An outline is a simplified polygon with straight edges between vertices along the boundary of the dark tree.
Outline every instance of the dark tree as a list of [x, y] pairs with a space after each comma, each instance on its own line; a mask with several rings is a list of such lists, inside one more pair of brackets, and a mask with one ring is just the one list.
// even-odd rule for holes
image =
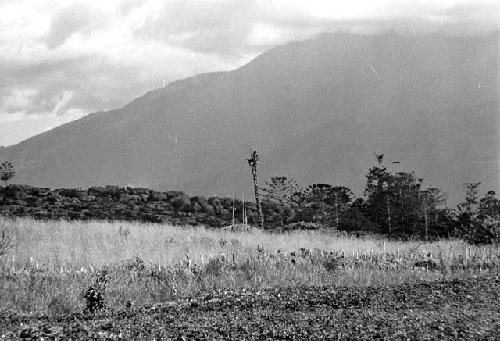
[[500, 201], [495, 195], [495, 191], [490, 191], [480, 200], [479, 209], [479, 215], [483, 222], [484, 227], [490, 231], [488, 232], [494, 236], [494, 240], [493, 240], [496, 244], [500, 244]]
[[301, 190], [300, 187], [295, 180], [284, 176], [280, 176], [278, 177], [273, 177], [268, 181], [266, 182], [266, 186], [263, 190], [264, 194], [264, 198], [269, 204], [276, 205], [279, 210], [278, 214], [279, 214], [280, 223], [281, 227], [293, 218], [295, 206], [297, 205], [297, 197]]
[[483, 198], [479, 199], [479, 190], [480, 183], [465, 183], [466, 194], [464, 202], [458, 204], [457, 227], [456, 235], [472, 243], [491, 243], [500, 241], [500, 205], [499, 201], [495, 196], [495, 191], [489, 191]]
[[372, 167], [366, 176], [367, 180], [364, 192], [366, 197], [367, 213], [370, 219], [380, 228], [384, 228], [384, 230], [390, 234], [392, 233], [391, 217], [391, 205], [393, 193], [390, 190], [393, 179], [392, 174], [384, 167], [378, 166], [380, 167]]
[[477, 222], [479, 199], [479, 187], [481, 183], [477, 182], [478, 183], [464, 183], [465, 191], [465, 200], [458, 204], [457, 230], [456, 232], [460, 237], [470, 241], [474, 241], [475, 230], [477, 230]]
[[323, 224], [331, 224], [336, 228], [340, 228], [342, 217], [347, 210], [354, 197], [353, 193], [349, 188], [342, 186], [333, 186], [329, 184], [312, 184], [301, 193], [300, 200], [301, 206], [309, 209], [313, 214], [312, 221]]
[[495, 191], [488, 191], [486, 195], [482, 198], [480, 199], [479, 206], [479, 214], [483, 216], [489, 216], [495, 219], [499, 219], [500, 217], [500, 201], [497, 197], [496, 199], [496, 195]]
[[429, 238], [429, 228], [430, 224], [434, 225], [438, 224], [439, 218], [439, 212], [440, 206], [444, 205], [446, 201], [446, 195], [442, 194], [440, 189], [434, 187], [430, 187], [420, 193], [420, 202], [421, 212], [424, 218], [425, 238], [427, 241]]
[[466, 192], [465, 201], [459, 204], [458, 207], [459, 211], [472, 217], [478, 214], [479, 200], [479, 187], [481, 184], [481, 182], [477, 182], [475, 183], [464, 183], [464, 188], [465, 186]]
[[392, 175], [385, 167], [371, 167], [366, 176], [367, 180], [365, 190], [366, 202], [364, 208], [366, 217], [378, 226], [379, 231], [386, 233], [391, 237], [395, 235], [403, 236], [422, 235], [428, 240], [431, 230], [434, 235], [444, 235], [448, 234], [450, 213], [443, 207], [447, 198], [441, 193], [440, 189], [434, 187], [422, 188], [423, 179], [417, 177], [414, 172], [400, 172]]
[[0, 180], [4, 181], [6, 187], [8, 185], [8, 181], [15, 176], [15, 170], [13, 165], [11, 162], [5, 161], [7, 162], [3, 162], [0, 166]]

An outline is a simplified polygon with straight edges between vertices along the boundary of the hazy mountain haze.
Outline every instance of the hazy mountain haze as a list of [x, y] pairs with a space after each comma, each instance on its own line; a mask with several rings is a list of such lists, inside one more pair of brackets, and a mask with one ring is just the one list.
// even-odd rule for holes
[[449, 193], [450, 203], [462, 197], [462, 183], [466, 181], [483, 181], [483, 189], [499, 189], [500, 114], [499, 109], [499, 66], [498, 33], [458, 36], [441, 34], [407, 35], [391, 33], [371, 35], [337, 33], [322, 35], [306, 41], [289, 43], [272, 49], [235, 71], [204, 74], [177, 81], [148, 93], [120, 109], [92, 114], [31, 138], [16, 145], [0, 149], [0, 159], [13, 161], [17, 171], [16, 182], [52, 187], [86, 187], [95, 185], [114, 184], [180, 189], [190, 193], [230, 195], [251, 192], [251, 176], [245, 160], [251, 147], [261, 153], [261, 180], [273, 175], [289, 175], [303, 183], [324, 182], [351, 187], [360, 195], [365, 182], [364, 173], [375, 163], [374, 152], [385, 153], [387, 164], [396, 159], [401, 162], [394, 170], [414, 170], [429, 183]]

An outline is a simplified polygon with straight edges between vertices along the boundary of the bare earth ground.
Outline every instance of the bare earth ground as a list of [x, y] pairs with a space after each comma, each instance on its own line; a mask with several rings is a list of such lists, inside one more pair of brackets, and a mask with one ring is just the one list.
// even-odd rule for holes
[[303, 287], [264, 290], [215, 292], [204, 297], [181, 300], [144, 307], [132, 307], [128, 310], [93, 316], [78, 314], [62, 318], [52, 318], [45, 316], [0, 316], [1, 337], [5, 339], [18, 338], [41, 339], [91, 339], [95, 338], [118, 339], [296, 339], [342, 339], [435, 340], [439, 339], [460, 340], [500, 340], [500, 282], [498, 277], [488, 277], [382, 287], [327, 287], [323, 288]]

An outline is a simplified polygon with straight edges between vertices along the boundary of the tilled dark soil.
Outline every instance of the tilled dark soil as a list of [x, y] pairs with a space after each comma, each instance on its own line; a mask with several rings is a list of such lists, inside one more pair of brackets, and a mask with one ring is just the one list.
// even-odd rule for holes
[[91, 317], [80, 314], [62, 318], [39, 316], [0, 316], [0, 337], [7, 339], [17, 338], [46, 339], [174, 339], [179, 340], [202, 339], [299, 339], [367, 340], [372, 339], [405, 340], [500, 340], [500, 281], [496, 278], [473, 278], [461, 280], [413, 284], [392, 287], [336, 288], [301, 287], [260, 290], [215, 292], [205, 297], [187, 299], [144, 307], [131, 307], [128, 311], [114, 312]]

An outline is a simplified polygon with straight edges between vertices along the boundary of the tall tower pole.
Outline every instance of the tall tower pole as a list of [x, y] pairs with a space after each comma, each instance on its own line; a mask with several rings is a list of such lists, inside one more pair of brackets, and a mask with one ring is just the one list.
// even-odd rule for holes
[[257, 208], [258, 218], [259, 227], [262, 228], [264, 227], [264, 219], [262, 211], [262, 206], [261, 206], [259, 190], [257, 170], [257, 164], [259, 160], [259, 159], [258, 155], [256, 151], [253, 151], [250, 159], [247, 159], [248, 163], [251, 168], [253, 178], [255, 194], [255, 200]]

